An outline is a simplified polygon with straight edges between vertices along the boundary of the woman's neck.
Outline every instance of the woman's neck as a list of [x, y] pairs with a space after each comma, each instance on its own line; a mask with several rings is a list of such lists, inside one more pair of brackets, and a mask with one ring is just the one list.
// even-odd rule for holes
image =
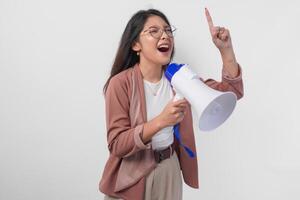
[[139, 65], [141, 71], [144, 79], [150, 82], [155, 83], [161, 80], [162, 74], [163, 73], [162, 66], [160, 65], [155, 64], [147, 63], [140, 62]]

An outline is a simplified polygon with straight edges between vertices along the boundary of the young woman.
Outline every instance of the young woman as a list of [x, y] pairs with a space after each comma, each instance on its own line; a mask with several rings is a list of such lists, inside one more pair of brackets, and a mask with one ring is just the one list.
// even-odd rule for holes
[[[111, 70], [111, 74], [104, 87], [106, 110], [106, 122], [108, 147], [110, 154], [106, 164], [99, 185], [99, 190], [105, 194], [105, 199], [144, 200], [182, 200], [182, 176], [186, 184], [194, 188], [198, 188], [198, 170], [191, 109], [190, 104], [184, 99], [173, 102], [174, 91], [164, 75], [165, 67], [171, 62], [174, 52], [174, 41], [173, 34], [175, 30], [162, 12], [153, 9], [139, 11], [132, 16], [127, 25], [121, 39], [115, 60]], [[208, 86], [221, 91], [234, 91], [239, 100], [243, 95], [243, 87], [240, 67], [236, 61], [228, 29], [214, 25], [207, 9], [205, 9], [206, 15], [213, 42], [220, 51], [223, 62], [222, 81], [218, 82], [212, 79], [204, 81]], [[190, 157], [185, 150], [173, 136], [173, 126], [179, 122], [182, 143], [190, 148], [194, 153], [195, 157]]]

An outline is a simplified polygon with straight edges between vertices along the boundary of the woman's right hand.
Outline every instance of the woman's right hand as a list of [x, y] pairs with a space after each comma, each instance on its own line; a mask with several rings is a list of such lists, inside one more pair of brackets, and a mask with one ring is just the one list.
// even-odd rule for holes
[[161, 119], [161, 123], [163, 127], [172, 126], [180, 122], [184, 119], [185, 113], [186, 115], [187, 109], [189, 104], [187, 100], [185, 99], [178, 100], [173, 102], [174, 96], [171, 101], [166, 105], [164, 109], [158, 117], [160, 121]]
[[151, 120], [145, 123], [143, 131], [141, 135], [142, 142], [146, 144], [147, 143], [148, 143], [155, 134], [162, 129], [169, 126], [172, 126], [182, 121], [187, 111], [189, 104], [187, 100], [183, 99], [176, 101], [173, 102], [174, 98], [174, 97], [168, 103], [160, 114]]

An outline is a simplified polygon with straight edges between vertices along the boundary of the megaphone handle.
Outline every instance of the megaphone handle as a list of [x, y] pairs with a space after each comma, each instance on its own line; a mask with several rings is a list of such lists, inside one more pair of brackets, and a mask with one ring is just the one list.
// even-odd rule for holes
[[176, 100], [180, 100], [184, 98], [183, 95], [182, 95], [178, 92], [177, 91], [173, 100], [173, 102], [178, 101]]

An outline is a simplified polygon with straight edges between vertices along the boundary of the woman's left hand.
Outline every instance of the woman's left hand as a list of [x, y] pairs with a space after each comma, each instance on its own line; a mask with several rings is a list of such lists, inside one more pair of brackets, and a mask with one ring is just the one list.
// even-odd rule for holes
[[224, 27], [216, 26], [213, 25], [213, 22], [209, 12], [207, 8], [205, 8], [205, 12], [210, 32], [214, 43], [219, 50], [221, 54], [222, 59], [224, 68], [230, 75], [232, 77], [236, 77], [238, 74], [238, 67], [232, 45], [230, 34], [228, 29]]
[[212, 19], [209, 12], [207, 8], [205, 8], [205, 11], [206, 17], [211, 35], [212, 37], [212, 39], [217, 48], [219, 49], [221, 53], [224, 51], [231, 50], [232, 52], [232, 44], [230, 34], [228, 29], [224, 27], [218, 26], [214, 26]]

